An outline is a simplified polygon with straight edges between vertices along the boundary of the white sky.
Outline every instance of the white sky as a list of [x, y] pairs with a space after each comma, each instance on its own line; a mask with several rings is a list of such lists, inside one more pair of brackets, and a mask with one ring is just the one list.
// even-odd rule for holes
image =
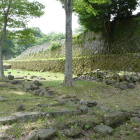
[[[39, 18], [35, 18], [31, 20], [28, 24], [29, 27], [39, 27], [43, 33], [47, 34], [48, 33], [52, 31], [56, 32], [60, 32], [65, 33], [65, 12], [60, 2], [56, 0], [35, 0], [38, 1], [46, 6], [45, 11], [44, 9], [45, 13], [45, 14]], [[79, 27], [77, 15], [76, 17], [74, 13], [73, 15], [73, 20], [71, 21], [73, 21], [72, 25], [73, 29], [74, 30]], [[34, 1], [32, 0], [31, 0], [29, 1]]]

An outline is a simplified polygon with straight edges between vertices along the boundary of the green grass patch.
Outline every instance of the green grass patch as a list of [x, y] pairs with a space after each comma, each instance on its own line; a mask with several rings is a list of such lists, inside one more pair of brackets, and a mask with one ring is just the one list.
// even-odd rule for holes
[[[34, 112], [38, 111], [45, 112], [58, 111], [62, 111], [66, 110], [69, 111], [77, 109], [77, 103], [76, 105], [73, 103], [68, 101], [66, 104], [60, 105], [52, 106], [52, 104], [57, 104], [58, 100], [62, 100], [69, 99], [72, 97], [76, 96], [77, 99], [85, 101], [96, 101], [99, 106], [105, 106], [109, 108], [114, 110], [118, 110], [122, 109], [128, 111], [132, 109], [136, 106], [140, 106], [140, 84], [137, 84], [136, 88], [134, 89], [121, 90], [112, 86], [109, 86], [104, 83], [100, 82], [86, 81], [76, 81], [76, 85], [72, 87], [66, 87], [62, 86], [63, 77], [64, 75], [60, 73], [40, 72], [36, 72], [16, 70], [9, 70], [4, 72], [7, 76], [9, 71], [13, 76], [41, 76], [47, 79], [39, 82], [44, 83], [42, 88], [47, 87], [55, 93], [53, 98], [41, 96], [34, 96], [30, 91], [26, 93], [21, 85], [13, 85], [9, 82], [10, 83], [0, 83], [1, 88], [0, 92], [0, 96], [8, 99], [8, 101], [0, 101], [0, 117], [7, 116], [11, 115], [12, 113], [17, 112], [17, 107], [20, 105], [24, 105], [25, 110], [21, 112]], [[43, 128], [57, 127], [60, 128], [65, 124], [69, 124], [70, 128], [75, 126], [78, 124], [73, 124], [73, 122], [82, 121], [89, 122], [85, 127], [88, 135], [82, 138], [96, 139], [113, 140], [123, 139], [126, 140], [132, 139], [137, 140], [138, 138], [138, 133], [134, 133], [134, 128], [139, 129], [133, 124], [125, 124], [117, 128], [113, 134], [114, 135], [108, 135], [104, 138], [98, 134], [93, 132], [92, 129], [88, 132], [88, 128], [95, 126], [90, 126], [91, 122], [95, 123], [102, 124], [102, 117], [105, 112], [98, 108], [99, 107], [89, 108], [91, 114], [85, 114], [78, 116], [61, 116], [54, 118], [40, 118], [35, 122], [30, 121], [22, 123], [16, 123], [12, 125], [8, 126], [7, 131], [1, 126], [1, 132], [5, 132], [6, 134], [13, 135], [17, 138], [21, 138], [22, 136], [27, 135], [35, 129], [36, 130]], [[72, 140], [67, 138], [60, 133], [62, 132], [57, 132], [59, 133], [57, 139], [62, 139]], [[10, 88], [15, 87], [15, 90]]]
[[[60, 73], [45, 72], [30, 71], [19, 70], [15, 70], [9, 69], [9, 70], [4, 72], [6, 77], [8, 75], [10, 75], [7, 73], [11, 72], [10, 76], [11, 75], [14, 75], [16, 77], [22, 77], [26, 76], [29, 77], [34, 76], [46, 78], [47, 81], [53, 81], [51, 82], [56, 81], [62, 81], [64, 78], [64, 74]], [[56, 83], [58, 82], [53, 82]]]

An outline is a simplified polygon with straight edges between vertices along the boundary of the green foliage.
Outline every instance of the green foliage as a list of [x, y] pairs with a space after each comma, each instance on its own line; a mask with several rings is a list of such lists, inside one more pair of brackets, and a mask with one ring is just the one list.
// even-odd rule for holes
[[86, 130], [90, 128], [91, 126], [89, 124], [85, 124], [84, 127]]
[[[139, 26], [140, 24], [140, 12], [139, 12], [136, 17], [135, 19]], [[140, 27], [137, 31], [138, 34], [140, 34]]]
[[[23, 30], [19, 30], [16, 32], [15, 33], [16, 35], [14, 39], [13, 39], [9, 37], [7, 39], [5, 42], [5, 44], [3, 50], [4, 54], [9, 54], [9, 53], [14, 55], [15, 56], [19, 55], [20, 54], [28, 48], [34, 46], [41, 45], [45, 43], [54, 42], [58, 40], [64, 39], [65, 37], [66, 36], [62, 33], [59, 33], [51, 32], [47, 34], [42, 33], [40, 29], [38, 27], [34, 27], [32, 28], [27, 28]], [[8, 36], [9, 36], [12, 34], [13, 37], [13, 35], [11, 32], [8, 32]]]
[[83, 0], [81, 1], [85, 4], [77, 3], [76, 2], [75, 10], [79, 15], [79, 20], [81, 24], [82, 25], [89, 30], [94, 31], [110, 31], [110, 24], [112, 21], [116, 21], [119, 20], [119, 21], [123, 20], [123, 19], [131, 16], [133, 11], [135, 10], [138, 3], [138, 0], [116, 0], [110, 0], [110, 2], [106, 1], [105, 1], [101, 3], [97, 3], [98, 1], [93, 0], [87, 1], [89, 0]]
[[[96, 32], [101, 32], [103, 37], [105, 41], [103, 53], [106, 54], [114, 54], [118, 53], [127, 52], [121, 44], [120, 47], [116, 44], [116, 40], [118, 39], [117, 33], [118, 34], [119, 31], [120, 36], [121, 34], [121, 38], [126, 37], [124, 36], [123, 36], [125, 32], [127, 32], [126, 28], [124, 28], [124, 30], [122, 25], [124, 21], [130, 19], [131, 21], [135, 17], [133, 14], [133, 12], [136, 8], [139, 2], [139, 0], [114, 0], [106, 1], [99, 3], [97, 2], [99, 1], [91, 0], [82, 0], [82, 2], [77, 2], [75, 5], [75, 12], [78, 13], [79, 19], [80, 24], [86, 28], [88, 30]], [[138, 46], [137, 49], [135, 50], [138, 50]], [[121, 29], [122, 27], [122, 31]]]
[[30, 2], [27, 0], [10, 0], [6, 1], [8, 0], [2, 0], [4, 1], [0, 3], [0, 8], [1, 6], [0, 13], [1, 15], [0, 20], [2, 23], [0, 25], [0, 29], [4, 28], [3, 27], [3, 21], [4, 23], [7, 18], [7, 27], [10, 28], [22, 28], [26, 26], [28, 19], [32, 18], [33, 17], [40, 17], [44, 12], [41, 10], [44, 9], [44, 5], [43, 5], [40, 3], [36, 1], [32, 2]]
[[[19, 54], [23, 51], [29, 47], [31, 47], [34, 42], [35, 44], [35, 39], [33, 30], [30, 28], [28, 28], [23, 30], [19, 30], [15, 32], [14, 33], [14, 34], [9, 31], [7, 34], [7, 37], [4, 43], [3, 49], [3, 53], [4, 55], [8, 54], [12, 54], [14, 56]], [[15, 38], [11, 37], [10, 38], [10, 34], [12, 37], [15, 33]]]
[[49, 50], [53, 51], [61, 47], [61, 46], [60, 42], [51, 42], [49, 49]]
[[78, 27], [80, 28], [75, 29], [74, 34], [84, 33], [86, 30], [83, 26]]
[[[35, 17], [40, 17], [45, 12], [41, 11], [46, 7], [40, 3], [36, 1], [32, 2], [30, 2], [27, 0], [2, 0], [4, 1], [0, 2], [0, 39], [0, 50], [5, 48], [4, 45], [5, 42], [5, 46], [10, 46], [9, 47], [12, 45], [7, 44], [8, 40], [11, 42], [13, 42], [9, 40], [16, 39], [17, 44], [21, 44], [23, 43], [27, 45], [32, 43], [36, 40], [33, 37], [33, 30], [31, 29], [27, 29], [26, 26], [29, 19]], [[4, 50], [6, 54], [7, 52], [8, 54], [8, 48]], [[17, 42], [17, 36], [19, 40]], [[7, 30], [10, 29], [10, 31]], [[9, 39], [7, 40], [6, 40], [7, 38]], [[11, 46], [13, 47], [13, 45]]]
[[71, 127], [69, 128], [74, 129], [78, 127], [78, 125], [79, 124], [75, 123], [69, 126]]
[[45, 34], [41, 33], [42, 37], [36, 37], [36, 43], [34, 43], [34, 47], [36, 45], [41, 45], [45, 43], [50, 43], [48, 42], [60, 40], [65, 38], [65, 35], [63, 33], [59, 33], [51, 32], [47, 34]]
[[14, 124], [13, 124], [11, 128], [6, 130], [7, 134], [13, 135], [17, 138], [20, 138], [21, 137], [21, 133], [25, 130], [25, 127], [22, 125], [16, 123]]
[[[65, 35], [63, 33], [59, 33], [51, 32], [47, 34], [42, 33], [40, 29], [36, 27], [31, 29], [33, 30], [33, 33], [34, 38], [33, 36], [34, 39], [34, 43], [33, 40], [31, 44], [31, 42], [27, 43], [24, 41], [24, 44], [18, 45], [18, 48], [20, 45], [21, 49], [20, 47], [20, 53], [24, 51], [26, 49], [33, 46], [41, 45], [45, 43], [54, 42], [65, 38]], [[17, 39], [20, 40], [20, 39], [21, 38]]]
[[12, 39], [6, 39], [3, 47], [3, 51], [2, 49], [4, 55], [9, 54], [14, 54], [14, 47], [15, 47], [14, 43]]

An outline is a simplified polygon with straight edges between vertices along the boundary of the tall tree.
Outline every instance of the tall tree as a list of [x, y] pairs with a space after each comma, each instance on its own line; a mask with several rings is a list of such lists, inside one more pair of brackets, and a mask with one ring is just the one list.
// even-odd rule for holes
[[65, 44], [65, 74], [63, 84], [65, 86], [73, 86], [74, 84], [74, 82], [72, 74], [72, 18], [73, 4], [73, 0], [60, 0], [64, 5], [65, 12], [66, 16], [66, 30], [65, 39], [66, 37]]
[[[72, 12], [74, 9], [73, 10], [73, 5], [74, 3], [74, 8], [79, 8], [79, 4], [80, 6], [84, 6], [85, 9], [90, 10], [92, 9], [84, 5], [85, 4], [84, 0], [60, 0], [60, 2], [64, 4], [65, 11], [66, 15], [66, 35], [65, 50], [65, 75], [64, 80], [63, 82], [64, 86], [73, 86], [74, 84], [74, 82], [72, 76]], [[95, 3], [102, 3], [106, 1], [109, 1], [107, 0], [89, 0]]]
[[43, 13], [42, 9], [44, 8], [44, 4], [43, 6], [41, 3], [34, 1], [35, 2], [30, 2], [27, 0], [1, 0], [0, 3], [0, 37], [0, 81], [2, 81], [6, 78], [4, 76], [3, 65], [2, 50], [4, 43], [6, 37], [7, 29], [14, 28], [25, 28], [27, 23], [30, 18], [35, 17], [40, 17]]
[[[77, 3], [77, 7], [75, 7], [75, 11], [78, 13], [79, 17], [80, 24], [84, 26], [87, 30], [90, 30], [95, 32], [99, 31], [104, 37], [106, 41], [105, 42], [103, 53], [118, 53], [119, 51], [117, 47], [115, 49], [114, 45], [116, 32], [118, 32], [119, 28], [121, 28], [121, 26], [124, 20], [133, 18], [132, 13], [133, 15], [133, 12], [136, 8], [139, 2], [139, 0], [110, 0], [107, 2], [107, 0], [105, 0], [106, 2], [107, 3], [103, 3], [103, 1], [99, 3], [95, 3], [94, 1], [96, 0], [80, 0], [84, 2], [83, 6], [79, 3]], [[85, 8], [86, 7], [88, 8]]]
[[66, 35], [65, 50], [65, 75], [64, 80], [63, 82], [64, 86], [73, 86], [74, 84], [73, 78], [72, 75], [72, 16], [73, 4], [73, 0], [66, 0], [64, 1], [64, 5], [66, 16]]
[[131, 16], [134, 10], [135, 10], [139, 0], [111, 0], [105, 3], [95, 3], [94, 0], [83, 0], [84, 2], [87, 7], [87, 9], [82, 6], [79, 4], [77, 4], [77, 8], [74, 10], [78, 13], [80, 22], [83, 25], [88, 29], [94, 31], [98, 30], [102, 31], [104, 30], [107, 32], [111, 32], [110, 29], [111, 29], [110, 24], [113, 21], [118, 21], [116, 22], [123, 20], [123, 19]]

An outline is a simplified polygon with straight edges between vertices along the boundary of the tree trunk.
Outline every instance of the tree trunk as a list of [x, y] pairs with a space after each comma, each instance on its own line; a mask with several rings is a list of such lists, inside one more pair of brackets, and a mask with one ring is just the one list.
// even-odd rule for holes
[[6, 21], [5, 23], [2, 33], [1, 31], [0, 44], [0, 81], [4, 81], [5, 79], [3, 65], [3, 57], [2, 50], [5, 38], [6, 34]]
[[0, 39], [0, 81], [4, 81], [5, 79], [3, 65], [3, 57], [2, 50], [4, 43], [4, 42], [6, 35], [6, 31], [8, 19], [9, 12], [12, 1], [13, 0], [9, 0], [9, 4], [7, 10], [6, 8], [6, 12], [5, 9], [3, 9], [4, 13], [3, 17], [4, 15], [4, 25], [1, 32]]
[[5, 79], [4, 74], [3, 65], [2, 52], [2, 46], [0, 42], [0, 81], [6, 80]]
[[65, 50], [65, 75], [64, 80], [63, 82], [64, 86], [72, 86], [74, 85], [74, 81], [72, 75], [72, 14], [73, 4], [73, 0], [65, 0], [64, 7], [65, 5], [66, 21], [66, 35]]

